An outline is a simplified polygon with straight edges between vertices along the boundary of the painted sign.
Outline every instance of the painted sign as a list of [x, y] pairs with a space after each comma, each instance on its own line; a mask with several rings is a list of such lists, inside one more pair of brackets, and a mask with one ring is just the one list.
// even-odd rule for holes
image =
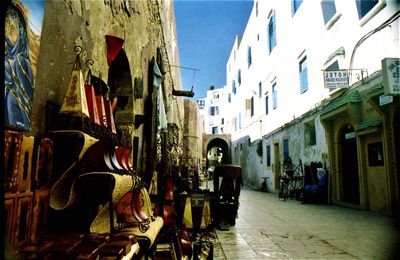
[[400, 58], [386, 58], [382, 60], [382, 70], [384, 89], [384, 93], [387, 95], [399, 95], [400, 93]]
[[36, 75], [36, 67], [38, 60], [41, 33], [42, 21], [44, 10], [44, 0], [33, 1], [25, 0], [13, 0], [7, 7], [5, 15], [5, 54], [4, 58], [5, 72], [4, 83], [5, 125], [21, 131], [30, 131], [30, 126], [33, 98], [35, 86], [34, 82]]
[[394, 102], [393, 101], [393, 96], [387, 95], [383, 95], [379, 96], [380, 107], [381, 106]]
[[335, 89], [338, 88], [348, 87], [349, 82], [349, 78], [348, 71], [346, 70], [325, 70], [327, 71], [323, 71], [324, 75], [324, 84], [325, 88]]

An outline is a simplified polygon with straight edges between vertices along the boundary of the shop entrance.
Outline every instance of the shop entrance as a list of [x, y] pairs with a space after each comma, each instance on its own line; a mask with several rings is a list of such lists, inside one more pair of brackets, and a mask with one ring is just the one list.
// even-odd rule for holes
[[340, 150], [341, 154], [340, 159], [341, 165], [340, 169], [341, 183], [341, 201], [346, 202], [359, 205], [360, 203], [359, 181], [357, 151], [357, 145], [355, 133], [354, 128], [350, 125], [346, 125], [343, 129], [340, 138]]

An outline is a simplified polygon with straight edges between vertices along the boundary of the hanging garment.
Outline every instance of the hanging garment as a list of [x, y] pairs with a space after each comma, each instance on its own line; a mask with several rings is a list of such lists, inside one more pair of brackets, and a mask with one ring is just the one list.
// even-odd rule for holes
[[192, 210], [191, 199], [190, 195], [189, 197], [186, 198], [186, 200], [184, 210], [183, 219], [183, 223], [186, 227], [187, 228], [193, 228]]
[[90, 118], [89, 112], [84, 84], [83, 74], [82, 74], [80, 62], [79, 54], [78, 54], [71, 73], [71, 77], [61, 106], [60, 113], [68, 114], [74, 116], [82, 117], [84, 116]]
[[88, 107], [89, 113], [89, 118], [91, 122], [95, 124], [100, 125], [99, 111], [98, 113], [96, 98], [94, 88], [92, 84], [85, 84], [85, 92], [87, 100]]
[[204, 202], [202, 214], [200, 228], [207, 228], [211, 223], [210, 203], [208, 196], [206, 194], [205, 199], [205, 201]]

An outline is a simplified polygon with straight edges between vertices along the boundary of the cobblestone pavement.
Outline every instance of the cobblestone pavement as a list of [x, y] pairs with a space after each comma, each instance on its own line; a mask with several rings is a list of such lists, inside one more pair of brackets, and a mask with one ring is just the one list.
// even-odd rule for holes
[[244, 188], [240, 196], [240, 203], [236, 225], [230, 227], [228, 231], [216, 230], [219, 242], [214, 244], [214, 259], [400, 259], [397, 248], [400, 250], [400, 231], [396, 226], [396, 220], [377, 213], [352, 209], [331, 205], [302, 204], [296, 200], [279, 200], [276, 193], [264, 193]]

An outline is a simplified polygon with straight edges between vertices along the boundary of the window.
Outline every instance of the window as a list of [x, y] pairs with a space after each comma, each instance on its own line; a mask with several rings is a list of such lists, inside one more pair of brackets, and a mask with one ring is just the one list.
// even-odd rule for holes
[[266, 115], [268, 115], [269, 103], [269, 97], [268, 94], [265, 98], [265, 104], [266, 108], [265, 111]]
[[316, 134], [315, 125], [314, 121], [310, 121], [312, 122], [307, 122], [305, 125], [305, 141], [306, 145], [311, 146], [316, 144]]
[[283, 150], [284, 160], [286, 160], [289, 156], [289, 144], [288, 139], [284, 139], [283, 142]]
[[248, 46], [248, 53], [247, 57], [248, 65], [249, 67], [252, 63], [252, 59], [251, 50], [251, 46]]
[[307, 58], [308, 57], [304, 56], [299, 63], [300, 84], [300, 93], [303, 93], [308, 90], [308, 75], [307, 68]]
[[269, 145], [268, 144], [266, 148], [267, 162], [267, 166], [271, 166], [271, 146]]
[[239, 113], [238, 118], [238, 129], [241, 129], [241, 113]]
[[269, 48], [269, 53], [271, 53], [276, 44], [276, 29], [275, 16], [275, 12], [273, 12], [271, 17], [269, 21], [268, 28], [268, 32], [269, 40], [268, 38]]
[[217, 106], [213, 106], [215, 107], [211, 107], [210, 110], [210, 115], [215, 116], [215, 115], [219, 115], [219, 107]]
[[274, 82], [272, 86], [272, 97], [273, 101], [272, 99], [273, 104], [271, 105], [273, 105], [273, 109], [276, 109], [277, 107], [277, 91], [276, 82]]
[[262, 84], [263, 83], [259, 82], [259, 98], [263, 97], [262, 96]]
[[336, 9], [335, 2], [334, 0], [322, 0], [321, 5], [324, 21], [325, 25], [333, 18], [336, 13]]
[[236, 84], [234, 80], [232, 80], [232, 93], [235, 94], [236, 94]]
[[254, 97], [251, 97], [250, 106], [250, 116], [254, 116]]
[[213, 128], [212, 126], [212, 134], [218, 134], [218, 126], [214, 126]]
[[245, 102], [245, 114], [246, 118], [251, 117], [251, 99], [246, 99]]
[[382, 142], [378, 142], [376, 143], [371, 143], [367, 145], [368, 153], [368, 163], [370, 167], [377, 166], [384, 166], [384, 159], [383, 154], [384, 156]]
[[204, 109], [205, 105], [205, 100], [197, 100], [197, 102], [199, 109]]
[[301, 0], [292, 0], [292, 16], [294, 15], [299, 8], [301, 4], [303, 1]]
[[228, 93], [228, 102], [231, 103], [231, 93]]
[[224, 125], [224, 118], [221, 118], [221, 125]]
[[356, 4], [359, 18], [360, 20], [372, 9], [378, 4], [379, 0], [356, 0]]
[[238, 75], [236, 76], [238, 76], [237, 80], [239, 85], [241, 85], [241, 71], [239, 68], [238, 73]]

